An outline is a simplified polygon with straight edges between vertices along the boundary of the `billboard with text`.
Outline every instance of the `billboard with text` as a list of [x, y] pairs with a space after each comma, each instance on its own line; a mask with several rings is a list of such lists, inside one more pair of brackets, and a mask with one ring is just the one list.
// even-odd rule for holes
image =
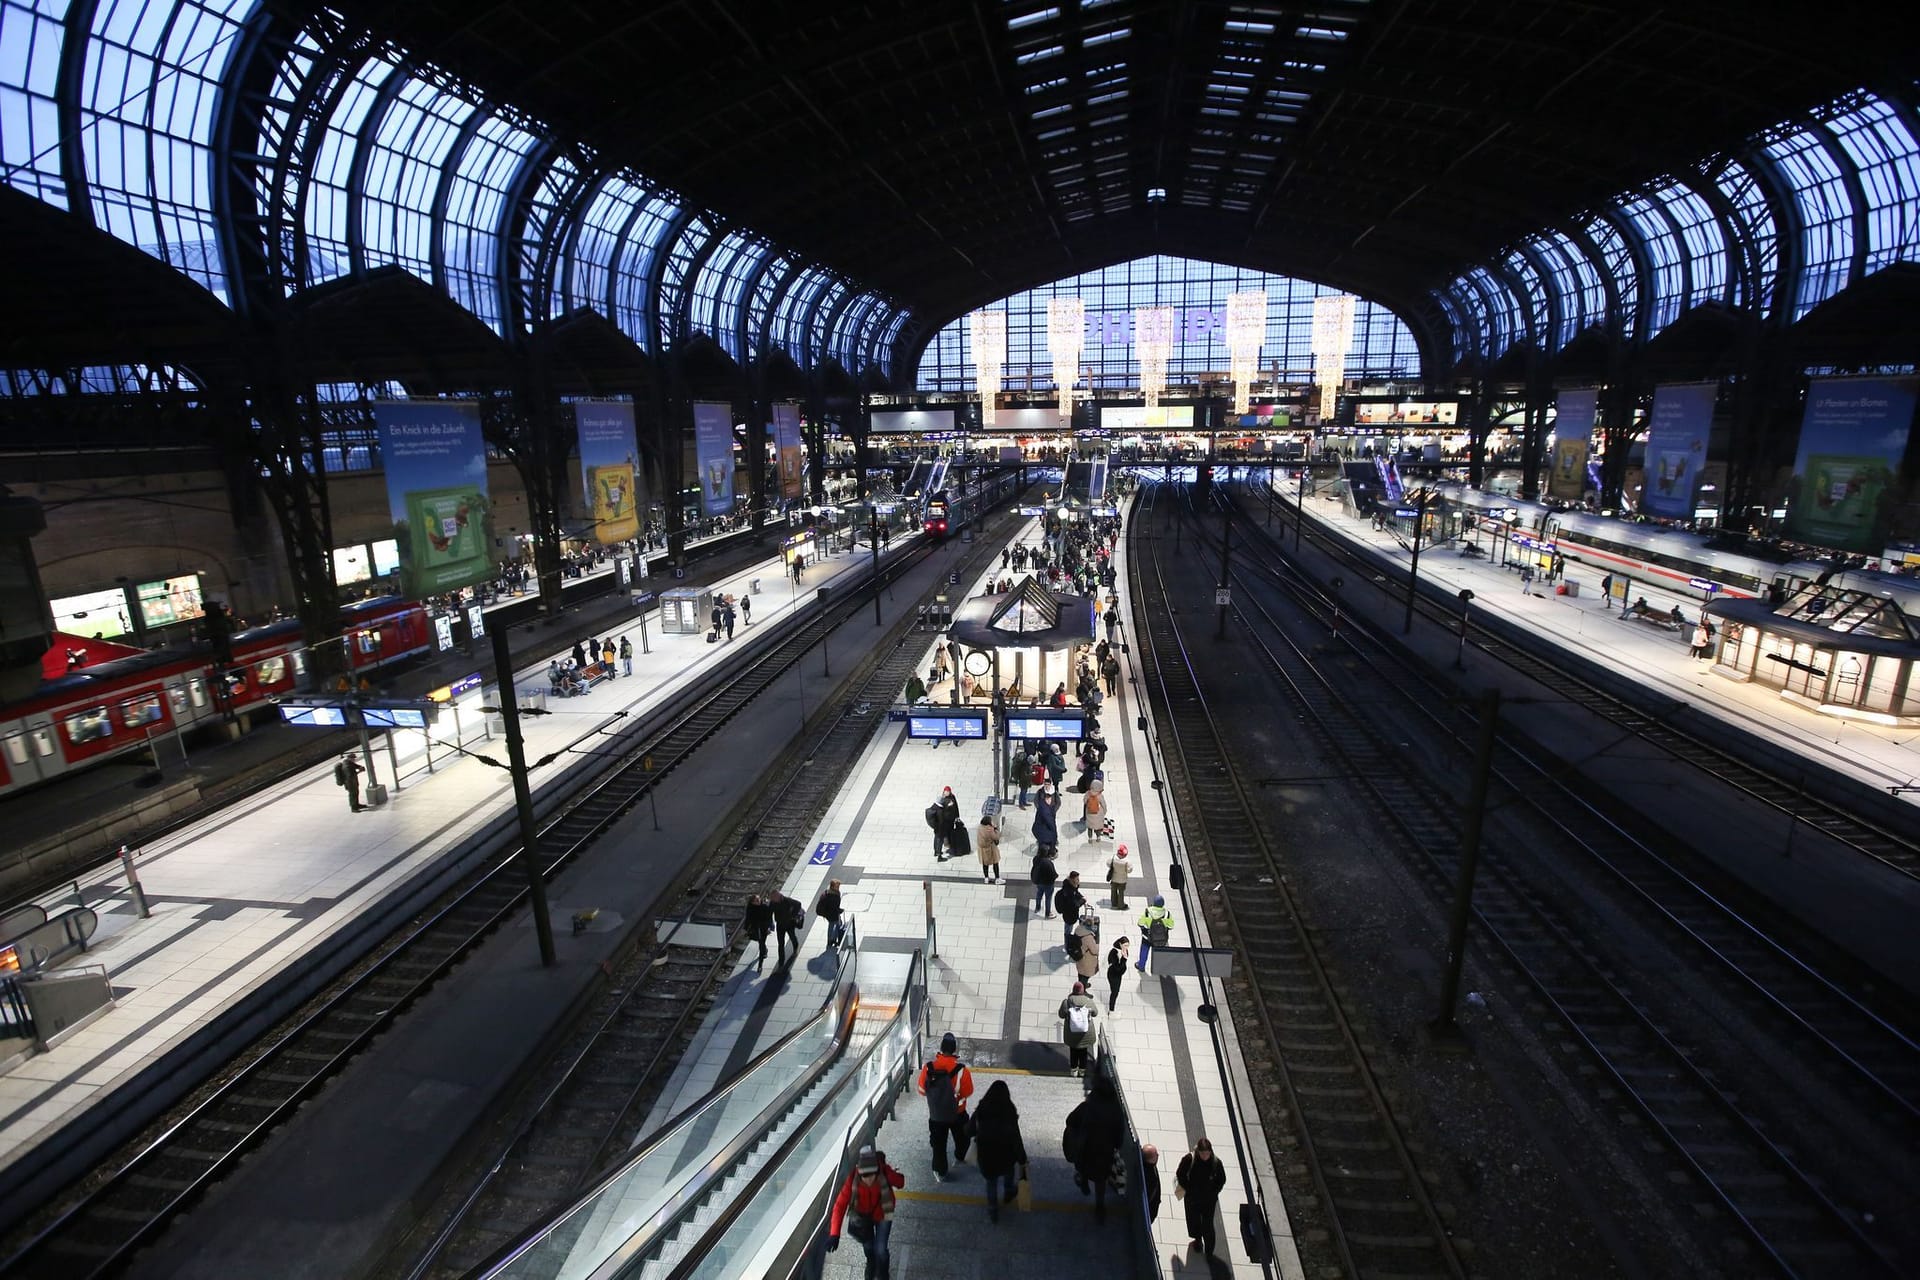
[[492, 538], [486, 452], [477, 405], [471, 402], [424, 400], [376, 402], [372, 407], [384, 463], [393, 534], [399, 550], [402, 594], [417, 600], [487, 579], [492, 575]]
[[1792, 536], [1837, 550], [1878, 553], [1882, 548], [1888, 517], [1887, 504], [1898, 491], [1898, 476], [1908, 445], [1920, 380], [1908, 376], [1814, 379], [1808, 390], [1789, 501], [1788, 532]]
[[596, 541], [607, 546], [636, 537], [639, 531], [637, 480], [637, 451], [633, 406], [630, 402], [586, 401], [574, 403], [585, 504]]
[[1704, 469], [1717, 390], [1716, 383], [1666, 384], [1655, 388], [1650, 416], [1641, 507], [1648, 513], [1678, 519], [1690, 519], [1694, 514], [1694, 500]]
[[709, 516], [731, 513], [735, 504], [732, 407], [729, 402], [695, 402], [693, 406], [698, 480], [703, 510]]

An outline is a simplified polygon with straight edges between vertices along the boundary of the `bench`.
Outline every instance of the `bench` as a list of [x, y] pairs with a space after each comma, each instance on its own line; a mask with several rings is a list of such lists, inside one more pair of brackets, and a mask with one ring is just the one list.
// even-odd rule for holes
[[583, 667], [579, 673], [589, 688], [602, 681], [613, 678], [615, 673], [611, 666], [602, 662], [595, 662]]
[[1673, 621], [1671, 617], [1665, 614], [1654, 613], [1638, 614], [1630, 612], [1623, 616], [1621, 620], [1635, 622], [1665, 630], [1676, 634], [1682, 631], [1682, 625]]

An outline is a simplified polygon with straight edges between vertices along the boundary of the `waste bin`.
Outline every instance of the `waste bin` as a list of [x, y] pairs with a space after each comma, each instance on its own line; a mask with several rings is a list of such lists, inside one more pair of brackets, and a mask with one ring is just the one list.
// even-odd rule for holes
[[1579, 597], [1581, 584], [1579, 580], [1570, 578], [1563, 581], [1561, 585], [1561, 593], [1568, 597]]
[[365, 800], [368, 807], [376, 808], [384, 806], [388, 801], [389, 795], [387, 787], [383, 784], [376, 782], [372, 782], [366, 787]]

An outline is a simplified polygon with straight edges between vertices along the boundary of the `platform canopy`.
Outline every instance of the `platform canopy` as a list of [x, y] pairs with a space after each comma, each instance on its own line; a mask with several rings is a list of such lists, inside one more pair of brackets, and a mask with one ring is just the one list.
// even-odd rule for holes
[[1029, 648], [1056, 653], [1093, 640], [1094, 632], [1093, 597], [1058, 594], [1028, 574], [1011, 591], [969, 598], [956, 608], [950, 635], [963, 646], [976, 649]]

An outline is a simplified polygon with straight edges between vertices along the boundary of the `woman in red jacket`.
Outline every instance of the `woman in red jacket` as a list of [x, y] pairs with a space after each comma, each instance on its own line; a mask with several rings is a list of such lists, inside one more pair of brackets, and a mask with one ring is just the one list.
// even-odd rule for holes
[[830, 1252], [838, 1248], [843, 1225], [862, 1244], [866, 1254], [866, 1280], [890, 1280], [888, 1244], [896, 1203], [894, 1189], [904, 1187], [904, 1176], [887, 1163], [883, 1154], [869, 1146], [861, 1149], [851, 1172], [835, 1198], [831, 1211], [827, 1246]]

